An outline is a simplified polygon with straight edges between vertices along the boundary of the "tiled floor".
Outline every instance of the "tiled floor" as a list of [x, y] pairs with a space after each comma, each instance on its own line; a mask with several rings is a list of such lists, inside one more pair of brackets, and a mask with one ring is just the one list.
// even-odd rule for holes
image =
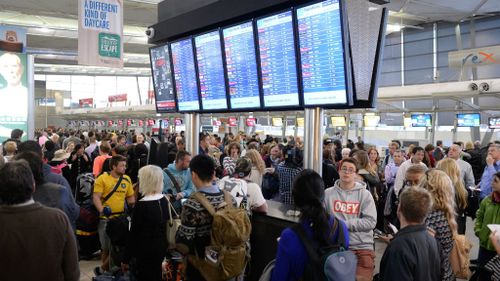
[[91, 281], [93, 276], [94, 276], [93, 270], [96, 266], [100, 265], [100, 259], [101, 258], [97, 257], [92, 260], [87, 261], [83, 261], [85, 260], [80, 261], [80, 281]]
[[[93, 269], [100, 264], [99, 256], [89, 261], [80, 261], [80, 270], [81, 272], [80, 281], [91, 281], [93, 276]], [[466, 234], [467, 236], [473, 244], [473, 247], [471, 253], [471, 258], [475, 259], [477, 256], [479, 244], [478, 238], [474, 235], [473, 228], [474, 225], [472, 220], [468, 217], [467, 225], [467, 229]], [[386, 247], [385, 243], [377, 239], [375, 243], [376, 254], [376, 258], [375, 263], [376, 266], [375, 273], [378, 273], [380, 261], [382, 257]]]

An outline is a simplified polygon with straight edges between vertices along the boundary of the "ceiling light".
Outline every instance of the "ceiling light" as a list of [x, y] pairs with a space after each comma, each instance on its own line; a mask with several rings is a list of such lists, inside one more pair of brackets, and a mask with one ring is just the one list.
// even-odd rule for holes
[[38, 31], [45, 33], [50, 33], [52, 30], [46, 27], [41, 27], [37, 29], [40, 30]]
[[395, 32], [400, 32], [403, 27], [399, 24], [394, 24], [388, 23], [386, 26], [386, 34], [389, 34]]

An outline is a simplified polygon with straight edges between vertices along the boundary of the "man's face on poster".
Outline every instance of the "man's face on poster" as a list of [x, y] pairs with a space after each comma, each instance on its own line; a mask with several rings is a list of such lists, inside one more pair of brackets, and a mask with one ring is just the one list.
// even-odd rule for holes
[[14, 87], [20, 85], [22, 77], [23, 69], [20, 58], [16, 55], [11, 53], [7, 53], [0, 56], [0, 73], [6, 81], [9, 87]]

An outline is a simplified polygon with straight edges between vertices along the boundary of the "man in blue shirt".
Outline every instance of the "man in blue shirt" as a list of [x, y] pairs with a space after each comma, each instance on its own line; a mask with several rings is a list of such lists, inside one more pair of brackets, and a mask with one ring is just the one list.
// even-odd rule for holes
[[180, 199], [189, 197], [194, 190], [191, 174], [189, 167], [191, 159], [191, 154], [186, 151], [182, 150], [177, 153], [175, 162], [169, 165], [164, 171], [164, 177], [163, 182], [164, 184], [163, 193], [168, 195], [167, 196], [172, 199], [175, 199], [174, 206], [177, 210], [181, 208]]
[[483, 173], [480, 184], [481, 193], [480, 194], [480, 198], [482, 199], [488, 196], [492, 191], [492, 182], [494, 174], [500, 171], [500, 143], [494, 143], [489, 146], [488, 150], [488, 154], [486, 160], [486, 166]]

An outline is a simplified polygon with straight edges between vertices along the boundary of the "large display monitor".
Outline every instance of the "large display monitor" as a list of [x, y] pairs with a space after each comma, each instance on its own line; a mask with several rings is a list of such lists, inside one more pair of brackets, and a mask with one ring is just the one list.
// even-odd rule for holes
[[431, 114], [412, 114], [411, 117], [411, 126], [414, 127], [431, 127], [432, 125], [432, 118]]
[[342, 20], [341, 6], [338, 0], [328, 0], [314, 4], [301, 7], [296, 10], [297, 16], [299, 45], [300, 49], [300, 62], [302, 78], [303, 98], [304, 106], [308, 107], [336, 107], [345, 106], [349, 103], [348, 96], [350, 92], [349, 81], [350, 74], [349, 67], [346, 67], [348, 46], [344, 42], [347, 35], [344, 36]]
[[500, 117], [492, 117], [488, 118], [488, 125], [490, 129], [500, 129]]
[[259, 57], [260, 61], [260, 70], [262, 79], [263, 105], [265, 109], [272, 108], [300, 107], [296, 58], [293, 19], [291, 10], [256, 20], [257, 28]]
[[254, 30], [252, 21], [247, 22], [223, 29], [223, 36], [224, 48], [227, 72], [227, 77], [229, 93], [229, 104], [231, 109], [261, 109], [261, 103], [256, 56]]
[[155, 95], [155, 100], [157, 112], [161, 113], [166, 112], [175, 112], [177, 109], [173, 90], [170, 57], [168, 45], [159, 46], [150, 48], [150, 58], [152, 71], [153, 83]]
[[175, 92], [177, 99], [179, 112], [195, 112], [200, 110], [200, 107], [198, 95], [198, 89], [195, 66], [193, 50], [193, 46], [191, 38], [187, 38], [170, 44], [174, 77]]
[[457, 121], [457, 127], [479, 127], [481, 119], [480, 118], [480, 114], [478, 113], [461, 113], [463, 114], [458, 114], [456, 115]]
[[226, 87], [223, 62], [221, 46], [220, 32], [218, 30], [197, 36], [194, 39], [195, 42], [196, 58], [198, 73], [198, 79], [200, 88], [201, 104], [201, 109], [204, 111], [214, 111], [227, 110], [228, 108], [226, 94]]

